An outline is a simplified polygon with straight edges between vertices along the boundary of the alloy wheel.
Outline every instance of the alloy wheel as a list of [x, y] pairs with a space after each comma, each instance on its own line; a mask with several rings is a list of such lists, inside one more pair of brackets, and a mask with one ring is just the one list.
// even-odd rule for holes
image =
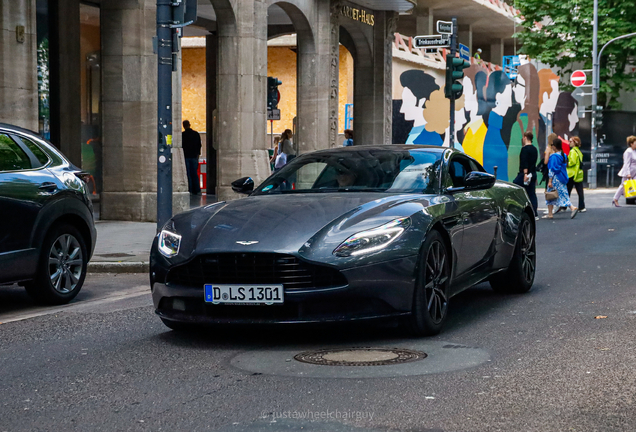
[[523, 224], [521, 230], [521, 247], [522, 269], [523, 275], [527, 282], [533, 282], [536, 264], [535, 241], [530, 222], [526, 220]]
[[443, 244], [439, 241], [434, 241], [430, 246], [428, 250], [425, 262], [425, 285], [424, 287], [426, 304], [430, 318], [436, 325], [442, 321], [446, 314], [448, 302], [445, 290], [449, 270], [446, 261], [446, 252]]
[[76, 287], [81, 277], [83, 269], [83, 258], [80, 244], [74, 236], [69, 234], [63, 234], [53, 242], [50, 250], [48, 260], [48, 264], [50, 283], [56, 291], [62, 294], [67, 294], [73, 291]]

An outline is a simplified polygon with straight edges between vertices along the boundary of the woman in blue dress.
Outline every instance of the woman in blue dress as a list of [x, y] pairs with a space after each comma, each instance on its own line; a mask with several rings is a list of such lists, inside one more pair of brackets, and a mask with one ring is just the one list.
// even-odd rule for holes
[[548, 214], [542, 217], [548, 219], [553, 219], [553, 207], [568, 207], [572, 210], [571, 218], [574, 218], [578, 212], [578, 208], [573, 206], [570, 201], [567, 189], [568, 176], [567, 173], [567, 158], [562, 149], [562, 140], [556, 137], [551, 144], [553, 152], [550, 156], [548, 161], [549, 179], [547, 191], [558, 191], [558, 197], [553, 200], [545, 200], [548, 207]]

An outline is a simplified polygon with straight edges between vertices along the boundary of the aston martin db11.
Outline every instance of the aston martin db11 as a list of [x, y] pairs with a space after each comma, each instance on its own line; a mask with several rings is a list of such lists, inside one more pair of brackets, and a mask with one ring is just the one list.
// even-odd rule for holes
[[496, 292], [522, 293], [531, 289], [535, 274], [535, 218], [525, 190], [488, 174], [478, 162], [457, 150], [439, 147], [394, 145], [388, 146], [357, 146], [313, 152], [299, 156], [256, 187], [249, 177], [233, 182], [232, 189], [249, 197], [210, 205], [174, 216], [156, 237], [152, 247], [150, 274], [155, 311], [169, 328], [184, 329], [202, 324], [315, 323], [398, 317], [417, 335], [433, 335], [440, 331], [449, 313], [449, 299], [464, 290], [487, 279]]

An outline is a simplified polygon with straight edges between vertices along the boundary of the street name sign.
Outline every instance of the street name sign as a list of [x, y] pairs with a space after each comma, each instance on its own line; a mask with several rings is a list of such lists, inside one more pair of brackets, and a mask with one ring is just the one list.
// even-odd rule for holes
[[439, 20], [437, 22], [437, 32], [443, 34], [449, 34], [449, 35], [453, 33], [453, 27], [452, 22], [448, 22]]
[[428, 35], [426, 36], [416, 36], [414, 39], [414, 44], [415, 48], [443, 48], [450, 47], [450, 37], [445, 35]]
[[575, 87], [579, 87], [583, 86], [586, 82], [587, 77], [585, 72], [581, 70], [577, 70], [572, 73], [572, 74], [570, 78], [571, 84]]

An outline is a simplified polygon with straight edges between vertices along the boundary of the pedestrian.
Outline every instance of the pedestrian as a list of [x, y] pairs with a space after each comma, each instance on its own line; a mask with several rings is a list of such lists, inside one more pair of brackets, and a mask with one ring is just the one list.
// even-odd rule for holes
[[344, 148], [345, 147], [349, 146], [353, 146], [353, 130], [349, 129], [346, 129], [344, 132], [345, 139], [343, 143]]
[[579, 201], [578, 202], [578, 206], [579, 212], [586, 212], [584, 198], [583, 185], [584, 173], [581, 167], [583, 160], [583, 155], [580, 149], [581, 141], [579, 137], [575, 136], [570, 138], [569, 142], [570, 144], [570, 152], [568, 156], [568, 162], [567, 171], [569, 179], [567, 185], [568, 193], [571, 197], [572, 188], [576, 188]]
[[533, 144], [534, 134], [529, 131], [523, 134], [522, 143], [522, 147], [519, 156], [519, 172], [513, 182], [514, 183], [524, 188], [529, 198], [534, 210], [535, 218], [538, 218], [538, 203], [536, 193], [537, 173], [536, 166], [536, 162], [538, 158], [538, 150]]
[[548, 166], [549, 174], [548, 186], [546, 190], [546, 203], [548, 206], [548, 214], [542, 217], [548, 219], [553, 219], [553, 207], [569, 207], [572, 212], [571, 218], [574, 218], [579, 210], [571, 204], [567, 190], [567, 184], [568, 180], [567, 171], [567, 157], [563, 151], [562, 147], [562, 143], [559, 138], [555, 138], [552, 143], [552, 153], [549, 157]]
[[627, 148], [623, 155], [623, 165], [618, 174], [622, 179], [621, 185], [618, 188], [613, 200], [613, 205], [616, 207], [620, 207], [618, 201], [621, 196], [624, 195], [624, 185], [627, 180], [634, 179], [636, 176], [636, 136], [631, 135], [627, 139]]
[[478, 60], [482, 59], [481, 58], [482, 49], [480, 48], [479, 47], [474, 55], [474, 58]]
[[187, 119], [182, 122], [184, 130], [182, 136], [182, 145], [184, 154], [188, 183], [188, 189], [191, 195], [199, 195], [201, 192], [198, 174], [198, 167], [199, 157], [201, 153], [201, 139], [199, 133], [191, 128], [190, 122]]
[[279, 170], [292, 160], [295, 156], [292, 141], [292, 131], [289, 129], [287, 129], [282, 133], [280, 141], [278, 145], [276, 158], [275, 161], [275, 171]]
[[278, 153], [278, 148], [281, 138], [280, 136], [276, 136], [275, 138], [274, 136], [274, 142], [273, 153], [270, 159], [270, 163], [272, 168], [273, 169]]

